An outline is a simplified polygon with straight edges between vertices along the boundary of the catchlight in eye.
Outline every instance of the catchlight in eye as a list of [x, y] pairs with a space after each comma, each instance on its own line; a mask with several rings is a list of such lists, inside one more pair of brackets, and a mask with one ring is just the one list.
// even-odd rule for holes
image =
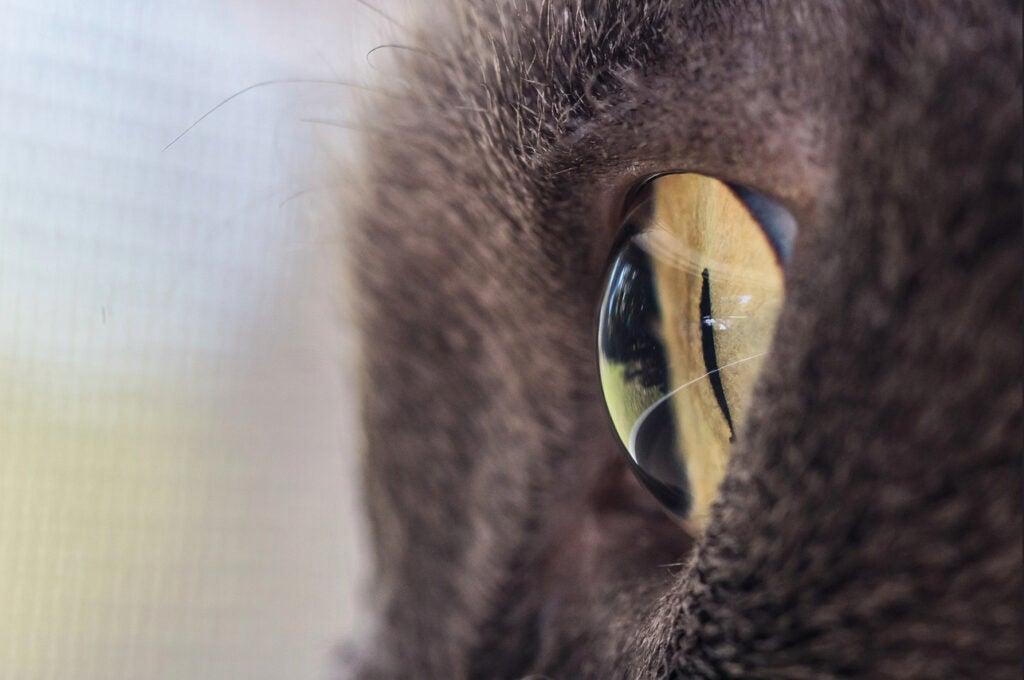
[[731, 446], [748, 410], [753, 386], [768, 350], [784, 296], [783, 266], [797, 227], [788, 211], [761, 194], [698, 174], [669, 174], [651, 179], [640, 191], [624, 222], [620, 243], [608, 271], [598, 324], [599, 373], [605, 401], [616, 431], [639, 478], [668, 510], [697, 527], [703, 526], [725, 470]]

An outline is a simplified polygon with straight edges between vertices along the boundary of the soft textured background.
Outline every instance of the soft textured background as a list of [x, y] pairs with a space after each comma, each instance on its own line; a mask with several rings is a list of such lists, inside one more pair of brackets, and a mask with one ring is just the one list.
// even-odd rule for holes
[[387, 38], [388, 23], [356, 0], [162, 1], [0, 0], [0, 679], [326, 678], [333, 645], [360, 629], [359, 605], [365, 575], [352, 450], [357, 443], [351, 394], [350, 343], [338, 270], [339, 226], [323, 217], [331, 196], [332, 156], [349, 143], [344, 131], [303, 119], [345, 119], [352, 91], [338, 84], [277, 84], [256, 88], [230, 101], [165, 151], [164, 147], [213, 105], [245, 87], [273, 79], [366, 79], [366, 50]]

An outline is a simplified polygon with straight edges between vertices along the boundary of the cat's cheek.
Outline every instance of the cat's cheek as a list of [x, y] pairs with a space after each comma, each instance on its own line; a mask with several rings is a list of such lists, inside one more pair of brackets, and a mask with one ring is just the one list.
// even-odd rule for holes
[[643, 629], [643, 623], [675, 584], [693, 552], [693, 540], [659, 505], [638, 481], [620, 452], [611, 448], [584, 497], [563, 508], [561, 529], [548, 545], [547, 559], [543, 562], [538, 585], [535, 630], [538, 646], [534, 660], [535, 671], [550, 677], [602, 677], [618, 663], [622, 644]]

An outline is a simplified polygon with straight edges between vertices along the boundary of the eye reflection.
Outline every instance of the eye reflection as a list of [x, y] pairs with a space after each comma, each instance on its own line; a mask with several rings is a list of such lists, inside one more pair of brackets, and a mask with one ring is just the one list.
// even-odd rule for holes
[[598, 332], [600, 378], [609, 414], [639, 478], [669, 511], [697, 527], [703, 526], [728, 462], [729, 449], [747, 413], [752, 389], [769, 346], [783, 298], [782, 258], [787, 257], [796, 226], [786, 210], [762, 195], [693, 173], [661, 176], [646, 184], [623, 226], [624, 238], [610, 267], [600, 311]]

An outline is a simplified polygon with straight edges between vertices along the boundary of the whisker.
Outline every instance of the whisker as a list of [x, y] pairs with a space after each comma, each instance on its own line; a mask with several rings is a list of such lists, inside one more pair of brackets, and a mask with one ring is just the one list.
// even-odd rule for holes
[[707, 377], [720, 372], [725, 369], [764, 356], [768, 352], [760, 352], [731, 362], [723, 365], [685, 383], [674, 389], [666, 396], [670, 396], [691, 385]]
[[343, 80], [340, 75], [331, 63], [327, 58], [321, 49], [315, 47], [315, 52], [319, 58], [324, 64], [339, 81]]
[[299, 122], [316, 125], [321, 125], [338, 129], [380, 135], [393, 135], [398, 132], [415, 132], [416, 128], [404, 128], [398, 125], [388, 129], [366, 125], [363, 125], [345, 121], [322, 118], [308, 117], [298, 118]]
[[298, 119], [301, 122], [310, 124], [323, 125], [347, 130], [358, 131], [366, 131], [370, 128], [348, 122], [322, 118], [306, 117]]
[[686, 382], [678, 386], [659, 398], [642, 412], [637, 418], [630, 434], [628, 448], [629, 452], [635, 456], [637, 438], [640, 424], [657, 408], [684, 389], [723, 370], [758, 358], [767, 354], [767, 352], [762, 352], [747, 356], [716, 368]]
[[314, 192], [321, 188], [308, 188], [296, 191], [285, 198], [279, 203], [278, 208], [279, 210], [292, 201], [300, 197]]
[[390, 15], [382, 10], [372, 5], [366, 0], [356, 0], [357, 3], [361, 5], [380, 16], [394, 25], [398, 28], [406, 31], [404, 26]]
[[274, 85], [295, 84], [322, 84], [339, 85], [376, 93], [383, 93], [381, 90], [357, 83], [342, 80], [299, 78], [290, 78], [286, 79], [278, 79], [259, 82], [245, 87], [229, 96], [204, 113], [165, 146], [161, 151], [166, 151], [211, 115], [235, 99], [255, 89]]
[[372, 68], [375, 68], [369, 58], [376, 52], [383, 49], [391, 49], [404, 50], [428, 56], [438, 61], [441, 61], [440, 57], [426, 49], [418, 47], [393, 43], [389, 43], [376, 46], [368, 51], [365, 56], [366, 63]]

